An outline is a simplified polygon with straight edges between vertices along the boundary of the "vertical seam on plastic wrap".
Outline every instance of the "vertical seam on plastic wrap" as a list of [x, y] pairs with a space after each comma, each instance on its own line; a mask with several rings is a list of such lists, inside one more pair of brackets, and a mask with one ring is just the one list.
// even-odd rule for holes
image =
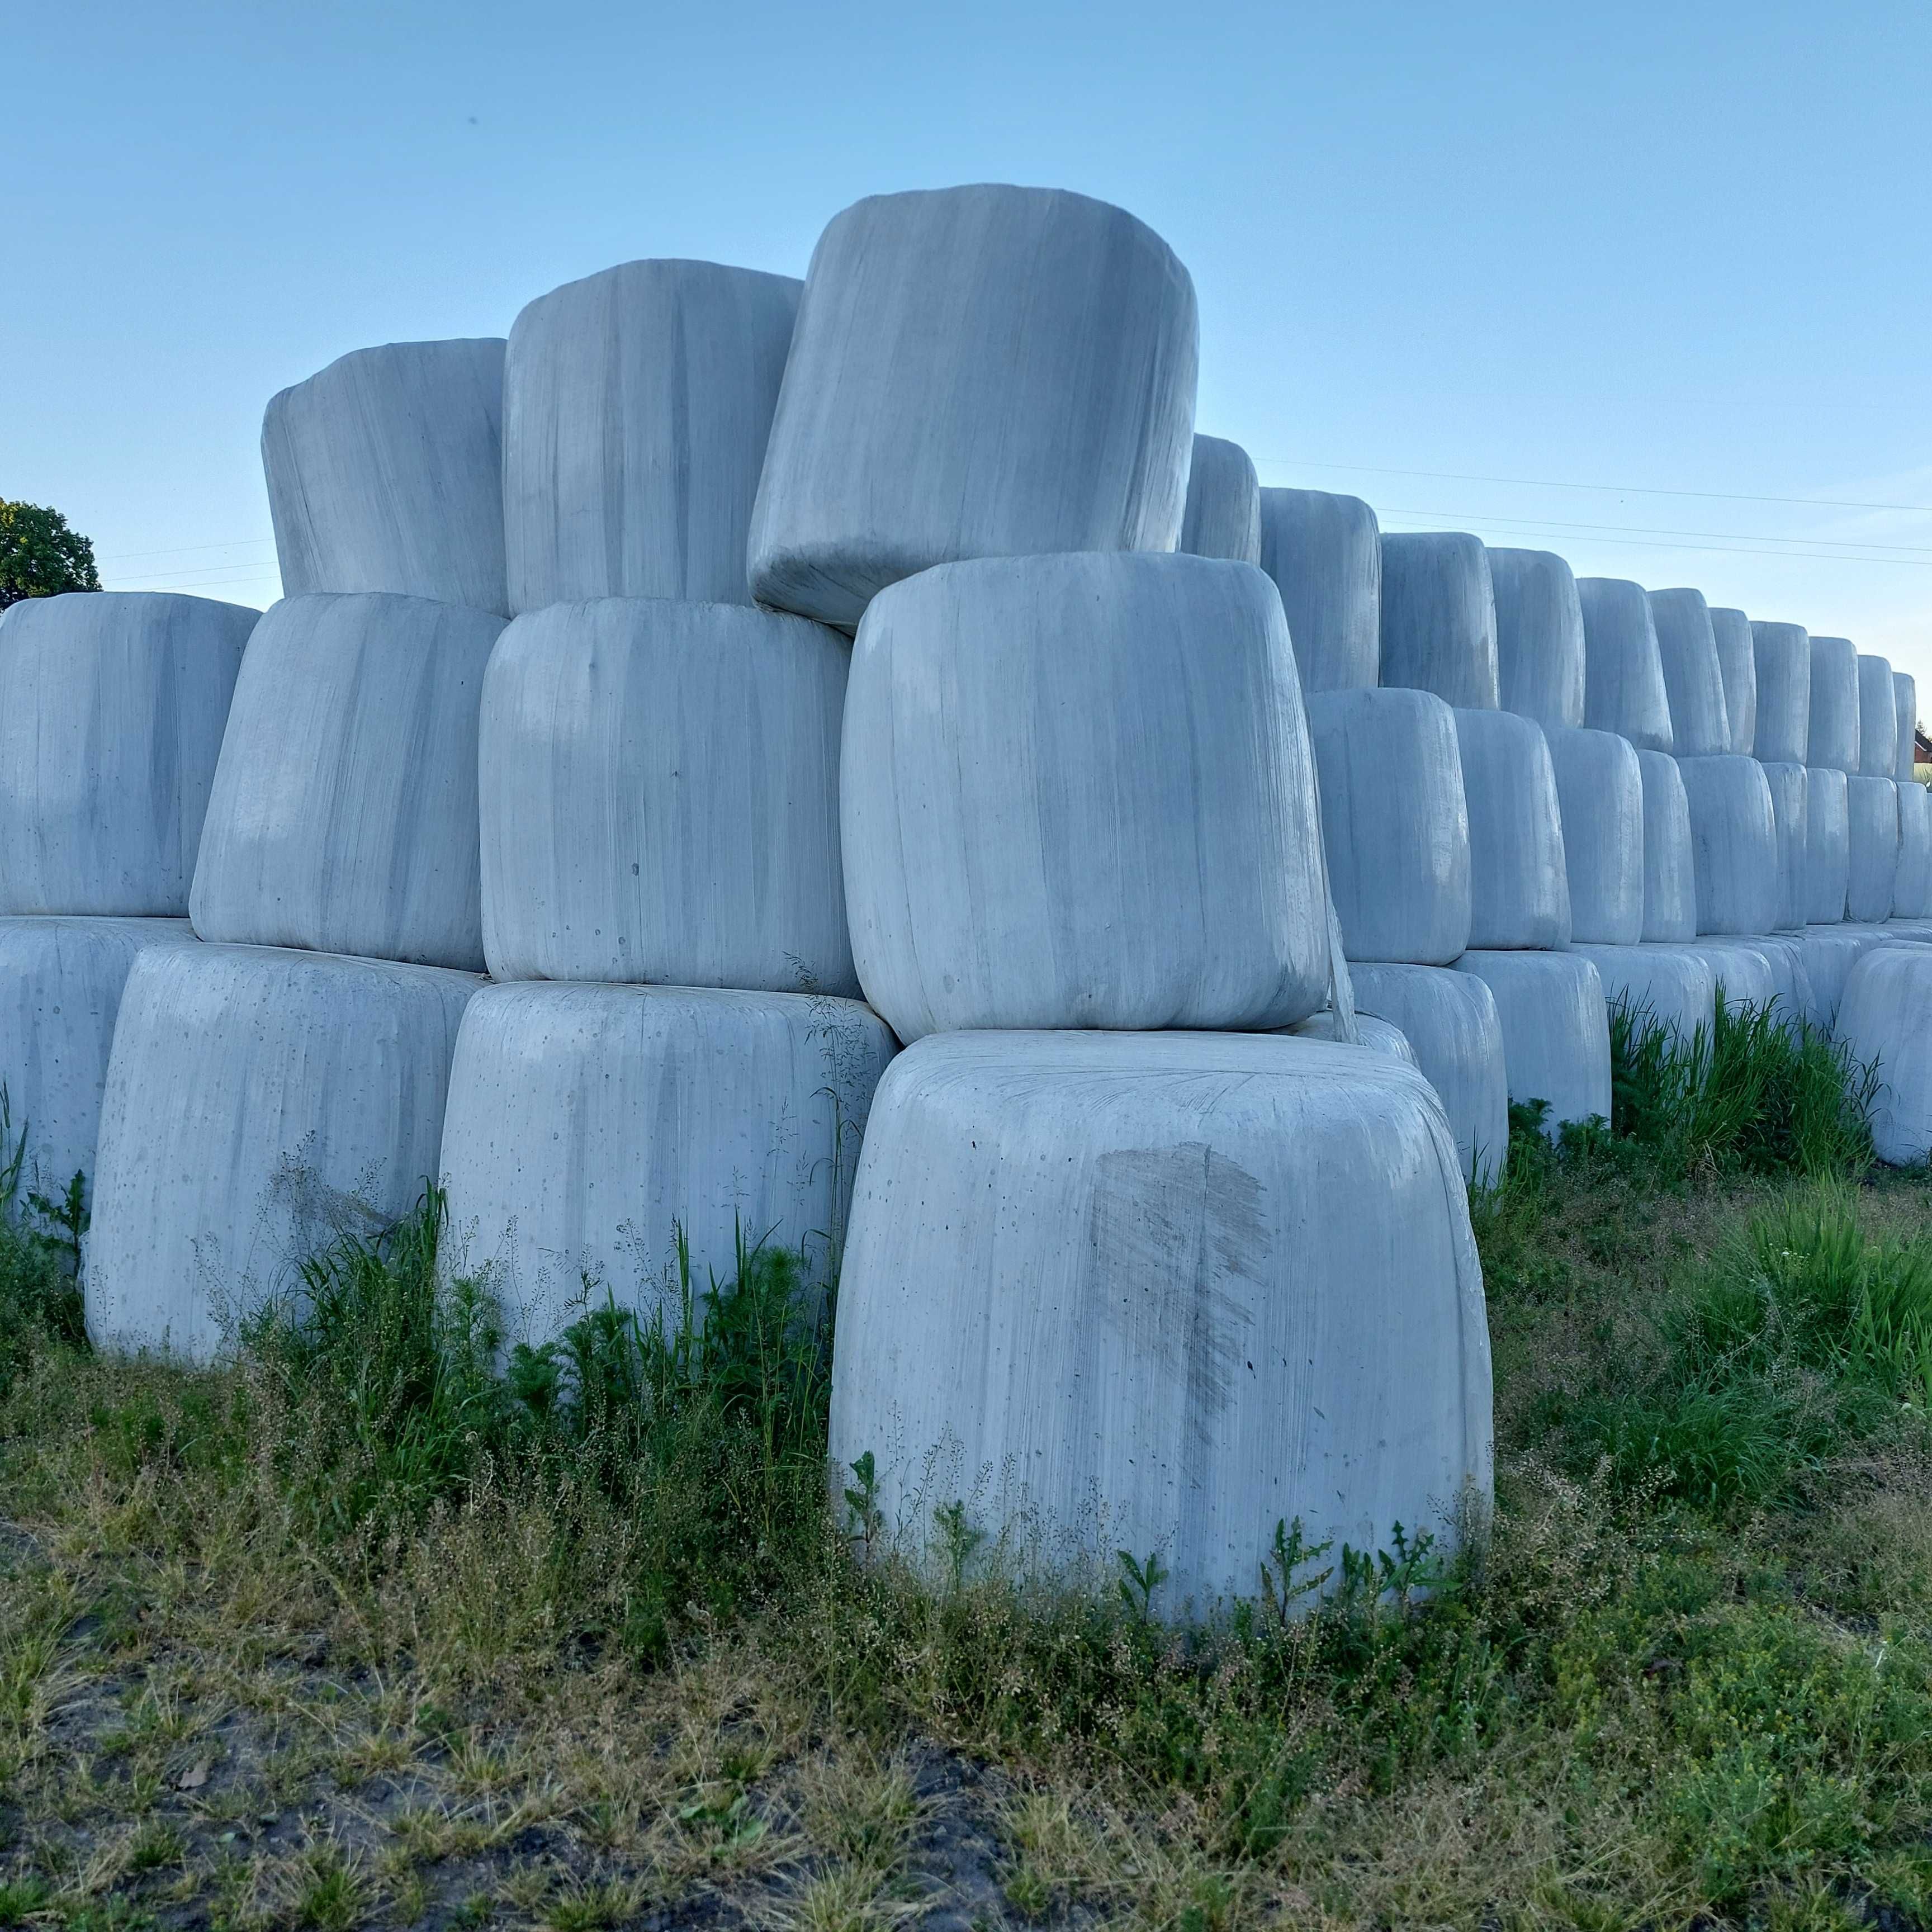
[[1334, 1013], [1336, 1036], [1347, 1044], [1360, 1043], [1351, 977], [1348, 970], [1338, 916], [1334, 902], [1326, 850], [1318, 763], [1314, 754], [1311, 733], [1309, 738], [1310, 772], [1315, 797], [1315, 832], [1327, 925], [1329, 956], [1328, 988], [1330, 1006]]

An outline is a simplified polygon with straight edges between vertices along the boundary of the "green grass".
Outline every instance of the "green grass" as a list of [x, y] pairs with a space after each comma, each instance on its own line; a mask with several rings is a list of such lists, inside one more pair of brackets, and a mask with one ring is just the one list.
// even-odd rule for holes
[[1875, 1174], [1858, 1124], [1865, 1077], [1815, 1036], [1744, 1015], [1681, 1048], [1624, 1016], [1616, 1032], [1617, 1118], [1550, 1142], [1519, 1109], [1502, 1184], [1474, 1198], [1496, 1359], [1499, 1478], [1495, 1522], [1452, 1563], [1414, 1534], [1372, 1556], [1306, 1547], [1286, 1524], [1248, 1604], [1212, 1630], [1165, 1629], [1159, 1566], [1137, 1559], [1103, 1598], [999, 1575], [966, 1548], [944, 1587], [851, 1555], [867, 1490], [856, 1469], [835, 1514], [824, 1479], [832, 1302], [799, 1256], [746, 1246], [728, 1282], [691, 1282], [661, 1320], [598, 1305], [551, 1348], [504, 1353], [483, 1287], [439, 1279], [440, 1201], [387, 1235], [316, 1257], [298, 1294], [249, 1322], [231, 1364], [206, 1372], [92, 1358], [78, 1332], [59, 1233], [0, 1226], [0, 1924], [620, 1924], [680, 1907], [796, 1925], [898, 1925], [951, 1886], [980, 1923], [1643, 1927], [1932, 1925], [1932, 1198], [1926, 1177]]

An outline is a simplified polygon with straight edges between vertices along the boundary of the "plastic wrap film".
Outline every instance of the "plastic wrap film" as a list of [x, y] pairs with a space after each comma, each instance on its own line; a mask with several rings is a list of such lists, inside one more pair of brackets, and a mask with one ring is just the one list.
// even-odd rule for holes
[[1710, 607], [1708, 612], [1716, 644], [1730, 732], [1729, 751], [1741, 755], [1756, 755], [1757, 681], [1755, 649], [1751, 626], [1744, 611], [1724, 607]]
[[752, 520], [748, 552], [751, 590], [758, 602], [852, 629], [878, 590], [928, 567], [963, 559], [1067, 551], [1173, 550], [1180, 535], [1193, 430], [1198, 352], [1196, 299], [1188, 272], [1158, 235], [1118, 207], [1063, 190], [984, 184], [867, 197], [835, 217], [818, 240], [806, 279]]
[[1449, 1120], [1465, 1179], [1488, 1186], [1498, 1178], [1508, 1150], [1508, 1095], [1501, 1029], [1493, 996], [1483, 980], [1450, 969], [1398, 964], [1363, 964], [1352, 969], [1355, 997], [1360, 1013], [1398, 1026], [1414, 1054], [1416, 1065], [1436, 1090]]
[[1586, 660], [1581, 606], [1573, 572], [1565, 560], [1550, 552], [1491, 547], [1489, 554], [1496, 615], [1500, 703], [1503, 709], [1530, 718], [1546, 728], [1580, 728], [1584, 722]]
[[1559, 799], [1574, 941], [1579, 944], [1635, 944], [1641, 940], [1644, 924], [1646, 886], [1644, 796], [1641, 764], [1629, 741], [1609, 732], [1558, 728], [1546, 734]]
[[854, 996], [859, 990], [848, 931], [838, 826], [838, 748], [851, 648], [840, 633], [802, 618], [734, 605], [622, 598], [556, 606], [516, 620], [497, 645], [485, 681], [481, 728], [483, 944], [493, 976], [661, 983]]
[[1674, 750], [1670, 703], [1649, 599], [1641, 586], [1625, 580], [1590, 578], [1577, 580], [1585, 633], [1586, 672], [1585, 724], [1592, 729], [1616, 733], [1640, 749]]
[[1379, 682], [1381, 554], [1379, 530], [1373, 509], [1359, 498], [1312, 490], [1269, 488], [1260, 491], [1261, 566], [1276, 584], [1282, 601], [1303, 688], [1306, 692], [1374, 687]]
[[946, 1564], [934, 1510], [953, 1509], [1017, 1570], [1106, 1581], [1120, 1547], [1159, 1556], [1168, 1577], [1154, 1609], [1177, 1622], [1206, 1618], [1250, 1595], [1279, 1523], [1299, 1520], [1306, 1535], [1382, 1548], [1399, 1520], [1454, 1540], [1466, 1496], [1480, 1507], [1492, 1484], [1490, 1369], [1483, 1294], [1463, 1186], [1439, 1102], [1413, 1070], [1353, 1048], [1276, 1037], [975, 1034], [927, 1040], [898, 1058], [880, 1084], [862, 1157], [841, 1280], [829, 1447], [836, 1464], [874, 1459], [880, 1549], [940, 1573]]
[[1648, 593], [1664, 678], [1672, 726], [1672, 752], [1677, 756], [1722, 754], [1734, 752], [1723, 674], [1711, 614], [1702, 592], [1687, 588], [1653, 591]]
[[503, 509], [509, 610], [519, 614], [563, 602], [608, 597], [655, 597], [748, 604], [746, 551], [749, 524], [802, 285], [790, 278], [699, 260], [634, 260], [568, 284], [526, 304], [511, 330], [504, 372]]
[[1607, 1008], [1601, 980], [1586, 954], [1574, 950], [1564, 952], [1472, 952], [1464, 955], [1458, 970], [1484, 980], [1495, 998], [1502, 1040], [1509, 1098], [1512, 1103], [1547, 1102], [1545, 1128], [1553, 1139], [1564, 1124], [1610, 1116], [1611, 1084]]
[[847, 903], [857, 976], [869, 1000], [903, 1041], [962, 1027], [1279, 1028], [1320, 1009], [1329, 998], [1328, 909], [1312, 758], [1280, 598], [1260, 571], [1236, 563], [1172, 555], [1090, 553], [948, 565], [891, 587], [869, 610], [854, 650], [842, 728], [842, 834]]
[[1384, 533], [1382, 538], [1381, 680], [1383, 686], [1430, 691], [1456, 708], [1496, 709], [1499, 701], [1496, 620], [1487, 551], [1477, 538], [1460, 532]]
[[1758, 760], [1727, 754], [1678, 760], [1690, 809], [1700, 934], [1767, 934], [1778, 922], [1780, 907], [1778, 836], [1769, 783]]

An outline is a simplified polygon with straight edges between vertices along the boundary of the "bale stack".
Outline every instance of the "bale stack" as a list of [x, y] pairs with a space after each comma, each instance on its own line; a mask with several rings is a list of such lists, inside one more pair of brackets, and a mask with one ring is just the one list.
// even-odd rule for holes
[[801, 1250], [821, 1276], [834, 1265], [860, 1136], [892, 1040], [858, 998], [842, 892], [837, 761], [851, 647], [826, 623], [753, 606], [746, 545], [802, 292], [796, 280], [703, 261], [629, 262], [567, 285], [527, 304], [511, 329], [505, 377], [504, 519], [512, 620], [491, 656], [481, 703], [481, 945], [492, 980], [465, 1016], [452, 1066], [442, 1157], [456, 1262], [487, 1274], [513, 1335], [541, 1345], [606, 1299], [651, 1315], [737, 1273], [741, 1249]]
[[[841, 1284], [831, 1424], [836, 1461], [874, 1456], [887, 1536], [916, 1556], [951, 1504], [1005, 1540], [1010, 1557], [1161, 1551], [1173, 1609], [1252, 1590], [1258, 1556], [1285, 1516], [1366, 1542], [1380, 1522], [1488, 1484], [1488, 1377], [1480, 1292], [1453, 1140], [1426, 1083], [1389, 1055], [1282, 1034], [1322, 1007], [1334, 977], [1310, 738], [1281, 598], [1257, 568], [1173, 552], [1180, 534], [1195, 380], [1192, 286], [1160, 239], [1120, 212], [1073, 195], [986, 187], [863, 202], [833, 221], [814, 256], [753, 520], [751, 575], [760, 598], [856, 626], [840, 776], [846, 893], [859, 982], [907, 1046], [880, 1081], [861, 1157]], [[1203, 1322], [1242, 1341], [1238, 1374], [1196, 1367]]]
[[[1468, 946], [1455, 962], [1460, 972], [1482, 982], [1496, 1005], [1508, 1100], [1547, 1103], [1546, 1129], [1610, 1112], [1607, 1010], [1596, 968], [1582, 955], [1564, 950], [1576, 931], [1574, 886], [1559, 810], [1563, 770], [1540, 724], [1498, 707], [1503, 685], [1501, 629], [1490, 554], [1474, 537], [1456, 532], [1390, 534], [1383, 537], [1382, 679], [1384, 704], [1415, 703], [1426, 691], [1450, 704], [1470, 843], [1471, 906]], [[1519, 632], [1526, 608], [1533, 622], [1556, 610], [1556, 634], [1535, 644], [1512, 636], [1511, 686], [1546, 710], [1562, 714], [1570, 677], [1564, 654], [1569, 643], [1560, 588], [1513, 572], [1504, 598]], [[1388, 903], [1400, 898], [1404, 883], [1372, 856], [1358, 871], [1356, 898]], [[1330, 809], [1324, 763], [1324, 813]]]
[[14, 1166], [14, 1206], [32, 1193], [58, 1198], [81, 1175], [83, 1206], [94, 1182], [103, 1094], [118, 1015], [129, 975], [142, 956], [194, 946], [187, 916], [194, 866], [238, 670], [259, 613], [224, 603], [167, 593], [88, 592], [19, 601], [0, 616], [0, 1090], [4, 1093], [0, 1167]]
[[409, 1210], [438, 1172], [443, 1106], [457, 1027], [483, 966], [477, 860], [477, 722], [485, 664], [506, 611], [501, 503], [502, 340], [406, 344], [355, 352], [271, 400], [262, 428], [263, 462], [286, 596], [256, 626], [242, 662], [214, 775], [188, 909], [203, 947], [142, 960], [129, 979], [107, 1083], [86, 1304], [96, 1339], [208, 1356], [251, 1307], [294, 1286], [300, 1262], [333, 1234], [373, 1233]]

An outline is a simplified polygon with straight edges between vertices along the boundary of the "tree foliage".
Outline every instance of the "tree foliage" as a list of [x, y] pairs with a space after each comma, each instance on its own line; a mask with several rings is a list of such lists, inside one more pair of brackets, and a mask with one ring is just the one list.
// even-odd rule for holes
[[73, 591], [99, 591], [100, 586], [91, 541], [73, 530], [61, 512], [50, 508], [0, 499], [0, 610], [22, 599]]

